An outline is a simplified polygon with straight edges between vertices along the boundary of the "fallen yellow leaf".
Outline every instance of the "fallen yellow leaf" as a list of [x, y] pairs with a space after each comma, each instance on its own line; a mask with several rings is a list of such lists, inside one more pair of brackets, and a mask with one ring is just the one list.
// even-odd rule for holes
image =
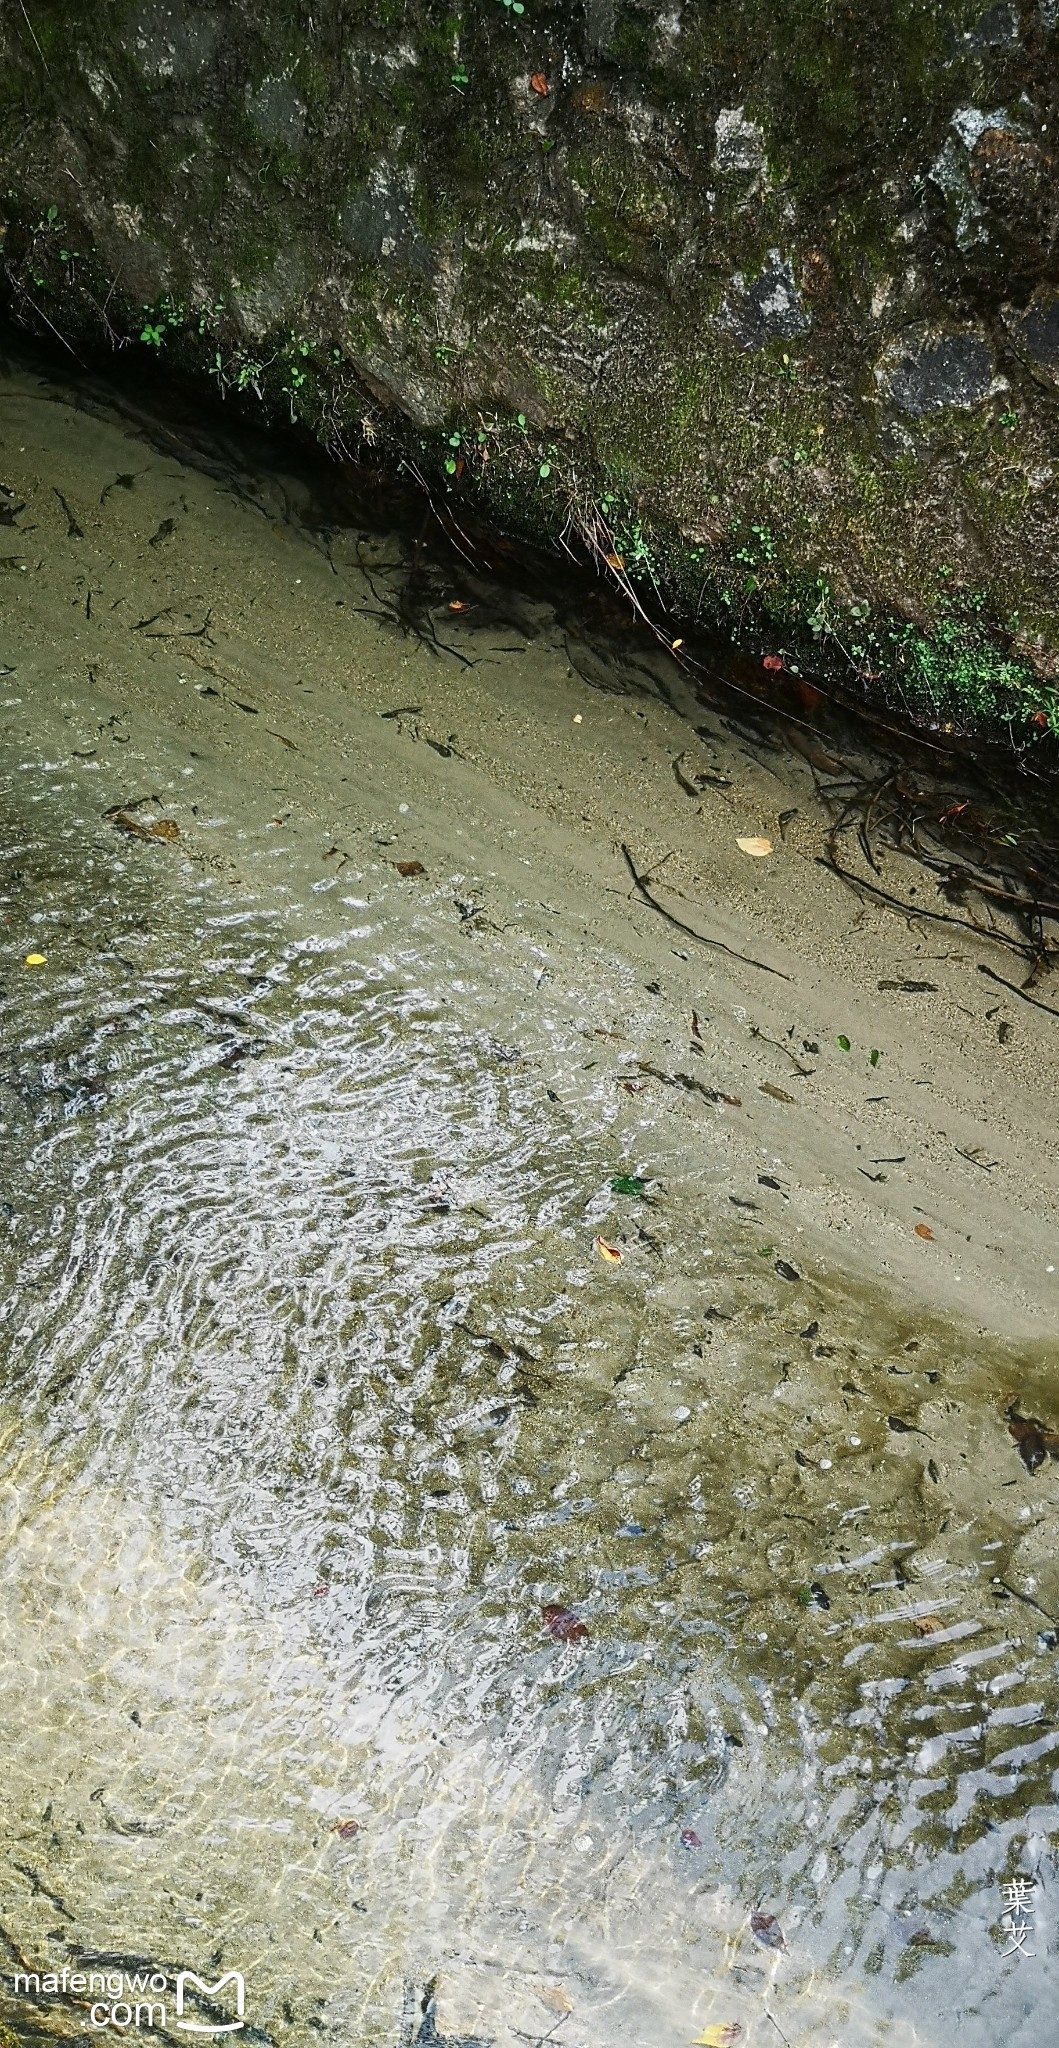
[[763, 836], [737, 837], [737, 847], [751, 857], [765, 857], [771, 854], [773, 849], [771, 840]]
[[25, 958], [24, 965], [29, 968], [34, 968], [42, 966], [46, 963], [46, 956], [38, 953], [29, 953]]
[[934, 1241], [934, 1232], [926, 1225], [918, 1223], [914, 1226], [914, 1234], [926, 1241]]
[[541, 1987], [539, 1995], [542, 2001], [552, 2010], [561, 2016], [565, 2016], [573, 2010], [573, 2002], [563, 1985]]
[[743, 2031], [741, 2024], [737, 2022], [710, 2024], [696, 2040], [691, 2048], [727, 2048], [739, 2039]]
[[619, 1248], [609, 1243], [600, 1236], [595, 1239], [595, 1246], [603, 1259], [609, 1263], [620, 1264], [623, 1260], [623, 1253]]

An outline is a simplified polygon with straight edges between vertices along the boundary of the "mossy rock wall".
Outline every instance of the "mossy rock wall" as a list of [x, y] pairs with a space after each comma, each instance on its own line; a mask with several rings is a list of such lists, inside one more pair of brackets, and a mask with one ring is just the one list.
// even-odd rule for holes
[[537, 538], [579, 534], [616, 575], [804, 665], [807, 656], [935, 721], [1059, 731], [1059, 179], [1059, 0], [759, 0], [376, 0], [33, 0], [0, 16], [0, 140], [5, 300], [30, 330], [161, 356], [308, 425], [338, 453], [379, 447], [412, 463], [428, 483]]

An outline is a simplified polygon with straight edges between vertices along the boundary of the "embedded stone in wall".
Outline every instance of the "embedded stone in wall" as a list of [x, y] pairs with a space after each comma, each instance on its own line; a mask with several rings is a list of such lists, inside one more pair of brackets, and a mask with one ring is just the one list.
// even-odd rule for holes
[[717, 171], [727, 173], [752, 173], [762, 171], [766, 162], [766, 148], [764, 132], [758, 124], [745, 118], [743, 106], [721, 109], [714, 128], [716, 141], [714, 166]]
[[263, 137], [275, 146], [297, 151], [304, 140], [307, 108], [297, 93], [289, 76], [280, 75], [266, 78], [255, 93], [248, 99], [248, 111]]
[[1059, 295], [1053, 289], [1046, 288], [1036, 294], [1023, 312], [1010, 318], [1009, 324], [1013, 337], [1031, 361], [1035, 369], [1045, 372], [1050, 379], [1059, 383]]
[[411, 209], [412, 182], [408, 171], [383, 163], [373, 168], [365, 185], [352, 194], [341, 211], [340, 228], [343, 239], [354, 254], [366, 259], [381, 260], [431, 275], [434, 267], [432, 252], [414, 219]]
[[783, 257], [778, 249], [772, 249], [760, 274], [748, 282], [738, 273], [723, 301], [717, 324], [747, 351], [757, 350], [774, 340], [790, 339], [806, 330], [810, 323], [803, 308], [790, 259]]
[[182, 81], [200, 75], [212, 61], [221, 38], [221, 23], [214, 14], [185, 8], [178, 0], [147, 0], [134, 18], [128, 35], [127, 46], [145, 75], [150, 78]]
[[883, 397], [911, 418], [922, 419], [953, 408], [968, 409], [1007, 388], [1006, 381], [997, 375], [992, 350], [979, 330], [947, 331], [922, 323], [908, 329], [893, 342], [876, 369], [876, 380]]

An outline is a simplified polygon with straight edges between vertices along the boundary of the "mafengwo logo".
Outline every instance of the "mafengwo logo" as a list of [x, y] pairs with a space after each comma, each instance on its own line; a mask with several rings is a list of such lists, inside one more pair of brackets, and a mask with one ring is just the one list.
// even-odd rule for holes
[[[14, 1972], [13, 1983], [14, 1995], [38, 2000], [58, 1996], [88, 2005], [88, 2021], [93, 2029], [166, 2029], [169, 2018], [166, 2002], [171, 1989], [174, 1995], [173, 2018], [176, 2027], [197, 2036], [218, 2037], [244, 2028], [245, 1990], [243, 1974], [230, 1970], [211, 1984], [190, 1969], [170, 1975], [164, 1972], [78, 1971], [65, 1968], [59, 1973]], [[228, 1994], [223, 2004], [219, 2001], [222, 1991]], [[226, 2017], [233, 2005], [235, 2017]]]

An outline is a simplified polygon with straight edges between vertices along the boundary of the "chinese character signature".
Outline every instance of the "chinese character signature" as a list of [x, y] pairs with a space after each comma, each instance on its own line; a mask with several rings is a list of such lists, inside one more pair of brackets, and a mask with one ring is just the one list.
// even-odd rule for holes
[[1033, 1917], [1035, 1883], [1033, 1879], [1018, 1876], [1000, 1885], [1001, 1897], [1006, 1908], [1000, 1923], [1010, 1945], [1001, 1952], [1001, 1959], [1018, 1954], [1033, 1960], [1037, 1952], [1027, 1949], [1026, 1943], [1031, 1930], [1030, 1923]]

